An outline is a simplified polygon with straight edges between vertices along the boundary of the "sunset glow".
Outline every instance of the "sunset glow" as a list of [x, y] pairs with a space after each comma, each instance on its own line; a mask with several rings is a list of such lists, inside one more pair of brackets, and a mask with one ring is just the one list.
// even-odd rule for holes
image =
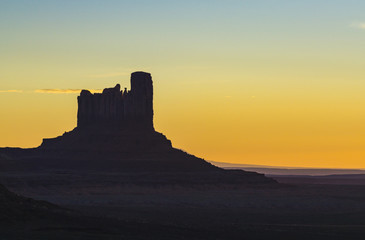
[[154, 85], [154, 111], [155, 129], [171, 139], [173, 146], [205, 159], [220, 162], [280, 166], [347, 168], [365, 168], [365, 13], [365, 2], [361, 1], [268, 1], [153, 1], [106, 1], [102, 3], [95, 1], [7, 1], [0, 3], [0, 113], [0, 147], [38, 147], [43, 138], [55, 137], [76, 127], [77, 96], [81, 89], [90, 89], [93, 93], [120, 83], [122, 87], [130, 88], [130, 73], [140, 70], [151, 72]]

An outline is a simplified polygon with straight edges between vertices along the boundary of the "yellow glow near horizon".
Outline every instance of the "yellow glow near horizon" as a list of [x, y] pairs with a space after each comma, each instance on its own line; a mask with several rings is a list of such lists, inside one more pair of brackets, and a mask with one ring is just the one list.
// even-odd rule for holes
[[69, 2], [41, 0], [38, 4], [17, 4], [15, 0], [0, 4], [0, 114], [0, 147], [34, 147], [39, 145], [43, 138], [55, 137], [76, 127], [77, 97], [78, 89], [102, 89], [120, 83], [122, 88], [129, 87], [129, 76], [131, 72], [140, 70], [150, 72], [154, 81], [155, 128], [171, 139], [174, 146], [208, 160], [224, 162], [271, 165], [314, 167], [365, 168], [365, 71], [365, 32], [363, 28], [365, 2], [350, 3], [345, 1], [331, 4], [313, 0], [303, 1], [230, 1], [230, 5], [223, 1], [159, 1], [139, 3], [135, 1], [106, 1], [102, 4], [92, 1], [81, 1]]
[[[360, 111], [365, 101], [361, 89], [348, 89], [344, 88], [326, 89], [328, 86], [318, 86], [316, 90], [304, 85], [300, 90], [291, 89], [283, 90], [284, 86], [275, 89], [271, 86], [254, 86], [252, 75], [246, 76], [236, 73], [226, 77], [226, 81], [218, 81], [224, 73], [214, 74], [205, 70], [192, 70], [197, 76], [183, 76], [178, 79], [173, 74], [167, 75], [161, 70], [152, 73], [155, 91], [155, 128], [172, 140], [174, 146], [209, 160], [225, 162], [285, 166], [353, 168], [365, 168], [365, 150], [364, 144], [365, 128], [363, 123], [365, 119], [365, 111]], [[65, 131], [70, 131], [76, 124], [77, 94], [51, 94], [42, 94], [35, 91], [4, 93], [0, 94], [0, 101], [12, 103], [2, 105], [1, 132], [0, 146], [34, 147], [39, 145], [42, 139], [60, 135]], [[120, 82], [123, 87], [128, 87], [129, 76], [125, 76], [119, 81], [114, 79], [107, 82], [115, 82], [106, 87], [111, 87]], [[231, 80], [235, 85], [225, 84]], [[256, 77], [256, 81], [263, 81]], [[70, 91], [56, 91], [60, 93]]]

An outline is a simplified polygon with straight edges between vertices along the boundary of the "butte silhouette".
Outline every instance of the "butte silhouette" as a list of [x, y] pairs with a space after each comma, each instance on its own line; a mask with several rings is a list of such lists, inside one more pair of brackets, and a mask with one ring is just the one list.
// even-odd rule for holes
[[275, 183], [275, 180], [266, 177], [262, 174], [240, 170], [224, 170], [213, 165], [204, 160], [172, 147], [171, 141], [162, 134], [155, 131], [153, 121], [153, 82], [150, 74], [145, 72], [134, 72], [131, 76], [131, 87], [130, 91], [120, 89], [119, 83], [113, 88], [105, 88], [102, 93], [91, 94], [88, 90], [82, 90], [78, 100], [77, 127], [71, 131], [53, 139], [44, 139], [40, 147], [30, 149], [8, 148], [0, 149], [0, 163], [2, 167], [0, 172], [8, 172], [57, 173], [61, 172], [83, 174], [98, 173], [119, 175], [118, 181], [126, 183], [185, 183], [192, 184], [196, 183], [211, 184], [252, 184], [257, 183], [262, 184]]

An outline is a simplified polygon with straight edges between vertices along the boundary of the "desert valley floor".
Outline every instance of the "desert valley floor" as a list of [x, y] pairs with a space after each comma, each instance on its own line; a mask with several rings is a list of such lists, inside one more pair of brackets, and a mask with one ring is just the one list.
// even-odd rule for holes
[[364, 183], [343, 185], [335, 184], [309, 184], [299, 182], [297, 178], [290, 184], [289, 177], [284, 178], [285, 183], [274, 186], [257, 185], [249, 186], [215, 186], [193, 185], [188, 186], [170, 185], [123, 185], [110, 183], [108, 188], [91, 186], [82, 192], [60, 185], [46, 186], [32, 186], [30, 181], [23, 185], [2, 174], [0, 181], [14, 192], [39, 200], [44, 200], [62, 207], [57, 210], [50, 210], [43, 214], [19, 217], [13, 214], [13, 219], [2, 219], [1, 230], [2, 239], [140, 239], [311, 239], [362, 239], [365, 233], [365, 187]]

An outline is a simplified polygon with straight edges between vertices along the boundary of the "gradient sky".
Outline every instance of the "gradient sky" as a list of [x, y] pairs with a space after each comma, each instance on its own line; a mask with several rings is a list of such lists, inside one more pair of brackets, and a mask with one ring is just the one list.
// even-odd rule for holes
[[349, 168], [365, 168], [365, 1], [337, 0], [265, 0], [153, 1], [91, 1], [51, 1], [33, 1], [0, 0], [0, 146], [34, 147], [39, 145], [44, 137], [54, 137], [76, 127], [77, 89], [100, 89], [118, 84], [130, 88], [129, 77], [131, 72], [141, 70], [151, 72], [154, 82], [155, 128], [172, 140], [174, 146], [209, 160], [224, 162], [286, 166]]

